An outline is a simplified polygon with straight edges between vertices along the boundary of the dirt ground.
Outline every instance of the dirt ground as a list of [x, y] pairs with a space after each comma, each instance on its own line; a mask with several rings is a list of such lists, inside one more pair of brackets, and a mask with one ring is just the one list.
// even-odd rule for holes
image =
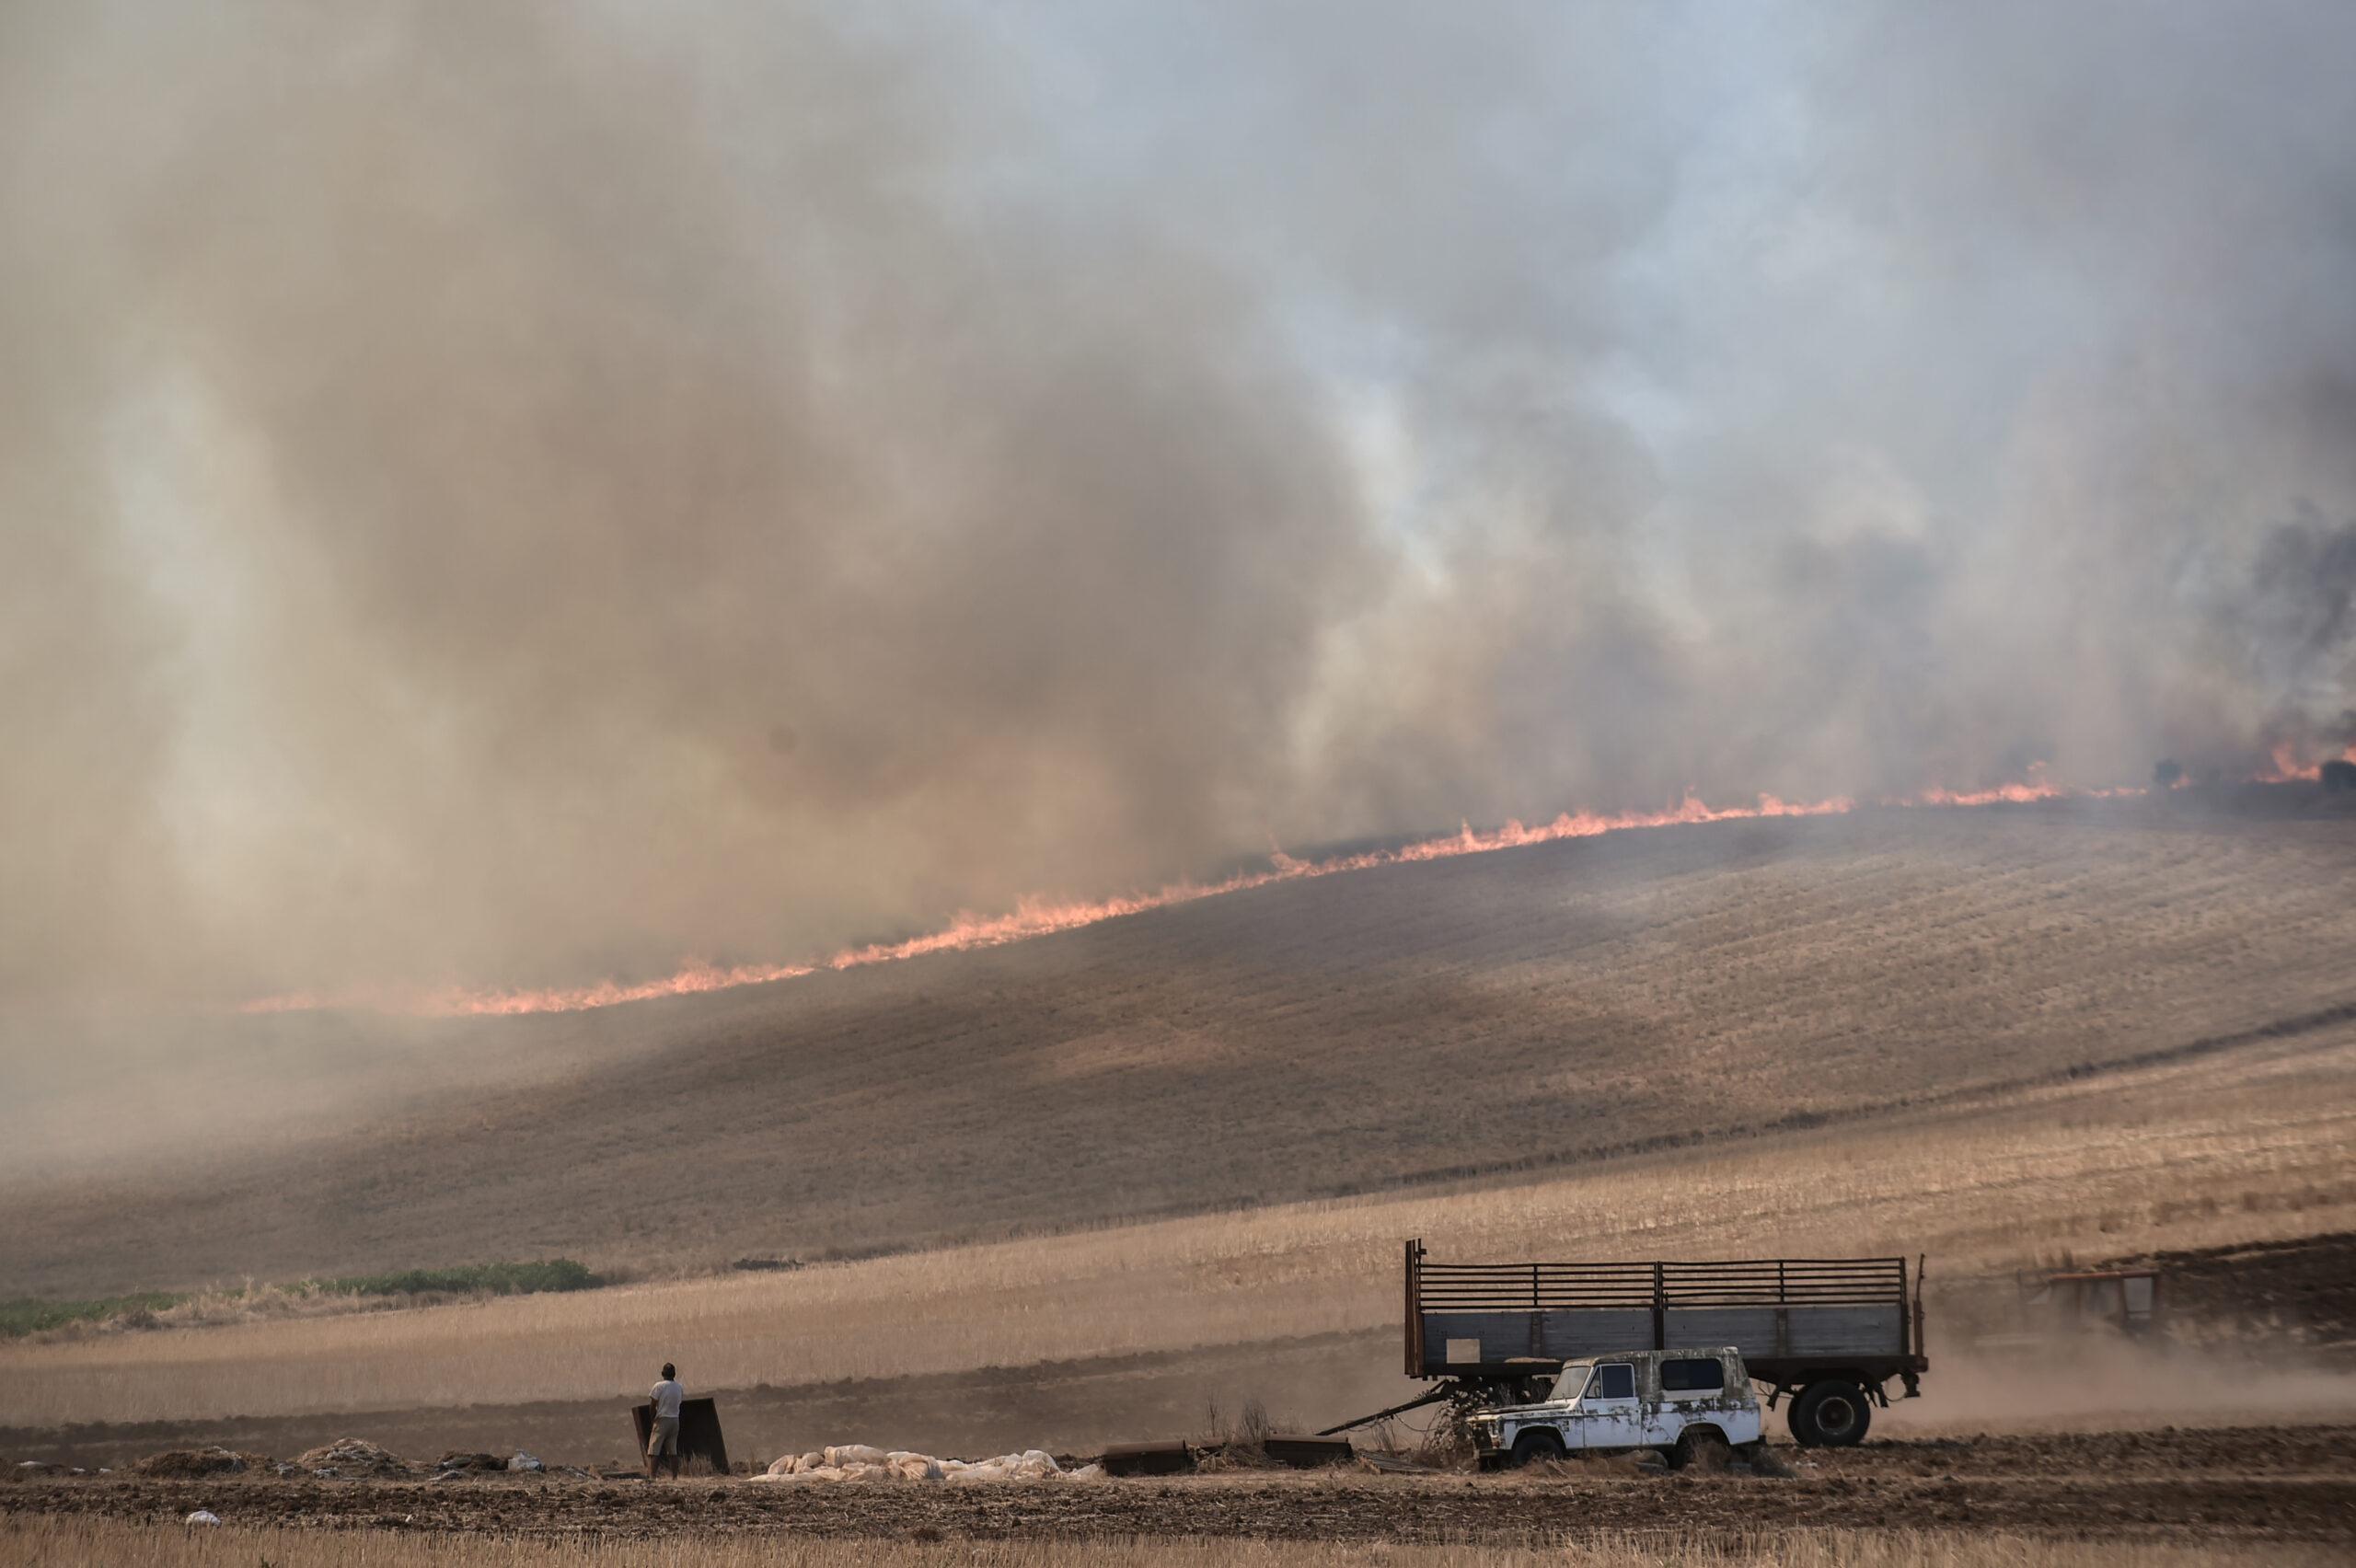
[[[1404, 1400], [1420, 1388], [1398, 1373], [1397, 1328], [1212, 1348], [1088, 1358], [942, 1376], [843, 1379], [819, 1384], [714, 1391], [732, 1457], [761, 1459], [847, 1440], [952, 1454], [996, 1453], [1035, 1447], [1068, 1452], [1097, 1451], [1109, 1443], [1186, 1436], [1204, 1429], [1214, 1400], [1231, 1416], [1254, 1398], [1285, 1424], [1322, 1425]], [[628, 1464], [631, 1449], [630, 1398], [218, 1419], [0, 1429], [0, 1461], [33, 1458], [66, 1466], [119, 1467], [161, 1450], [206, 1447], [287, 1457], [346, 1435], [363, 1436], [402, 1455], [433, 1457], [449, 1449], [532, 1453], [553, 1464]]]
[[1142, 1535], [1307, 1539], [1531, 1541], [1601, 1532], [1654, 1529], [1938, 1528], [2103, 1538], [2356, 1543], [2356, 1426], [1877, 1440], [1854, 1450], [1814, 1455], [1783, 1448], [1796, 1473], [1788, 1478], [1643, 1474], [1611, 1460], [1566, 1466], [1550, 1476], [1377, 1475], [1356, 1470], [956, 1487], [931, 1484], [803, 1485], [715, 1480], [662, 1482], [521, 1478], [349, 1482], [246, 1476], [192, 1482], [119, 1476], [35, 1479], [0, 1487], [0, 1512], [91, 1515], [164, 1524], [207, 1507], [233, 1525], [626, 1538], [745, 1533], [917, 1539], [1032, 1539]]
[[[2280, 1242], [2163, 1253], [2167, 1307], [2183, 1344], [2131, 1345], [2108, 1334], [2022, 1349], [2017, 1290], [2011, 1278], [1958, 1281], [1934, 1294], [1936, 1370], [1922, 1401], [1895, 1403], [1881, 1422], [1891, 1438], [2041, 1427], [2070, 1431], [2343, 1420], [2356, 1413], [2356, 1235], [2329, 1233]], [[1409, 1398], [1421, 1387], [1397, 1373], [1397, 1328], [1049, 1362], [960, 1373], [713, 1390], [733, 1456], [759, 1459], [849, 1439], [930, 1452], [992, 1453], [1034, 1447], [1091, 1453], [1113, 1442], [1170, 1438], [1202, 1432], [1215, 1402], [1230, 1416], [1255, 1400], [1283, 1426], [1311, 1429]], [[38, 1459], [64, 1466], [121, 1467], [164, 1449], [214, 1447], [285, 1456], [354, 1435], [405, 1455], [525, 1449], [554, 1464], [627, 1464], [632, 1400], [618, 1398], [47, 1427], [0, 1425], [0, 1460]], [[2114, 1267], [2147, 1260], [2115, 1256], [2084, 1262]]]

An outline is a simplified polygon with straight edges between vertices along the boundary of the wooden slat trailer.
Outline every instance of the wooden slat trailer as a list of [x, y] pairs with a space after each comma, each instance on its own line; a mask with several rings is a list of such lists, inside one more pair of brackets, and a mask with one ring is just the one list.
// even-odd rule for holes
[[1920, 1260], [1911, 1271], [1904, 1258], [1749, 1260], [1713, 1262], [1444, 1263], [1430, 1262], [1419, 1239], [1405, 1243], [1405, 1369], [1410, 1378], [1451, 1379], [1456, 1385], [1513, 1384], [1575, 1361], [1622, 1351], [1738, 1347], [1753, 1379], [1771, 1390], [1769, 1403], [1790, 1395], [1793, 1435], [1805, 1445], [1846, 1446], [1864, 1437], [1874, 1401], [1887, 1406], [1892, 1379], [1911, 1398], [1928, 1364], [1923, 1350]]

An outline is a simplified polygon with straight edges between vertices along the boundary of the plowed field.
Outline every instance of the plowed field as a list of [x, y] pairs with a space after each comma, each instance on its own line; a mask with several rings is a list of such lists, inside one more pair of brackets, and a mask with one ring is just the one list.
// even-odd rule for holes
[[503, 1480], [401, 1482], [248, 1480], [186, 1482], [102, 1477], [0, 1488], [0, 1511], [91, 1514], [164, 1524], [206, 1507], [230, 1524], [433, 1532], [709, 1538], [729, 1534], [1056, 1539], [1092, 1537], [1182, 1536], [1334, 1541], [1531, 1540], [1629, 1530], [1923, 1529], [2234, 1541], [2356, 1543], [2356, 1427], [2320, 1427], [1876, 1442], [1849, 1452], [1797, 1455], [1791, 1478], [1635, 1474], [1618, 1463], [1569, 1464], [1546, 1476], [1240, 1473], [1206, 1477], [992, 1485], [777, 1485], [739, 1480], [672, 1482]]
[[[2303, 786], [2243, 809], [2143, 801], [1901, 811], [1639, 831], [1265, 887], [1012, 945], [598, 1012], [415, 1028], [397, 1046], [442, 1093], [371, 1094], [348, 1114], [273, 1114], [273, 1077], [307, 1080], [367, 1048], [329, 1020], [255, 1020], [251, 1063], [234, 1040], [213, 1043], [191, 1078], [249, 1083], [248, 1094], [202, 1101], [205, 1151], [133, 1170], [176, 1097], [151, 1093], [115, 1177], [47, 1157], [0, 1192], [0, 1293], [101, 1294], [562, 1253], [613, 1271], [712, 1270], [737, 1257], [872, 1252], [1019, 1232], [1521, 1173], [1658, 1147], [1693, 1147], [2221, 1048], [2260, 1032], [2356, 1020], [2356, 811]], [[18, 1155], [74, 1118], [12, 1105]], [[248, 1100], [265, 1118], [250, 1137], [232, 1119]]]

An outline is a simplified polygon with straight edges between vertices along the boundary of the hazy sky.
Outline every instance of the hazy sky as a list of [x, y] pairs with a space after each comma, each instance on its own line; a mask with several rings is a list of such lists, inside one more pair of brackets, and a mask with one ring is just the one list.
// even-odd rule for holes
[[2319, 754], [2346, 741], [2356, 639], [2356, 9], [2339, 4], [1227, 6], [174, 5], [16, 2], [0, 17], [0, 995], [20, 1005], [417, 983], [536, 984], [803, 954], [1018, 897], [1149, 886], [1269, 846], [1705, 796], [1871, 794], [1999, 781], [2038, 761], [2074, 783], [2140, 782], [2159, 755], [2242, 772], [2285, 738]]

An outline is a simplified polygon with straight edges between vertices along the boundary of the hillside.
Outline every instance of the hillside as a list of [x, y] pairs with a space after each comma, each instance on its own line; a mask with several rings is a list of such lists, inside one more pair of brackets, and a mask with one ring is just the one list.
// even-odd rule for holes
[[85, 1292], [563, 1252], [611, 1269], [705, 1269], [736, 1256], [867, 1250], [1485, 1175], [1634, 1149], [1844, 1121], [2096, 1069], [2198, 1056], [2259, 1032], [2342, 1032], [2356, 1000], [2356, 821], [2343, 815], [2224, 815], [2135, 801], [1910, 812], [1654, 830], [1276, 885], [1011, 946], [589, 1014], [508, 1020], [465, 1038], [535, 1064], [536, 1081], [409, 1099], [397, 1119], [337, 1138], [225, 1151], [162, 1177], [15, 1185], [0, 1203], [0, 1291]]

